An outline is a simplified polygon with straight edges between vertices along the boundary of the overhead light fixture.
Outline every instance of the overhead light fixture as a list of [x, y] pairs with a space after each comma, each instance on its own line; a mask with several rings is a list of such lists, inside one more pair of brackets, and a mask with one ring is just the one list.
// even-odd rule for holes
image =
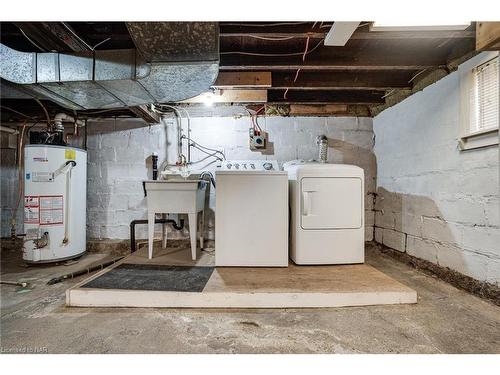
[[325, 46], [345, 46], [348, 41], [359, 26], [360, 22], [341, 22], [335, 21], [325, 38], [324, 43]]
[[215, 89], [212, 89], [211, 87], [210, 91], [206, 92], [207, 93], [202, 94], [202, 100], [205, 105], [210, 107], [211, 106], [212, 106], [215, 100]]
[[211, 90], [194, 97], [181, 101], [181, 103], [201, 103], [210, 106], [215, 103], [267, 103], [267, 89], [224, 89], [224, 90], [212, 88]]
[[446, 31], [459, 31], [464, 30], [470, 26], [470, 22], [464, 21], [463, 20], [450, 22], [422, 21], [409, 22], [390, 20], [392, 21], [375, 21], [370, 27], [370, 31]]

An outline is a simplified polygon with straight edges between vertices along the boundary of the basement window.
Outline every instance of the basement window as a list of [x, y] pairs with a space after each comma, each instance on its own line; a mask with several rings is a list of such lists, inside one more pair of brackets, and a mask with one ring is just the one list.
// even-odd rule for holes
[[462, 135], [460, 141], [460, 146], [462, 150], [480, 148], [498, 144], [499, 110], [499, 63], [498, 52], [495, 57], [486, 61], [482, 61], [474, 67], [468, 70], [467, 74], [462, 76], [461, 84], [462, 88]]

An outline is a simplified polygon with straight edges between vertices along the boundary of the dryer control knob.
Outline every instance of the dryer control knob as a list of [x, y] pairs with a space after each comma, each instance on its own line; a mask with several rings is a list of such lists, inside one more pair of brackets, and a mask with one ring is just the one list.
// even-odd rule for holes
[[272, 170], [273, 168], [272, 163], [269, 163], [267, 162], [263, 164], [263, 168], [266, 170]]

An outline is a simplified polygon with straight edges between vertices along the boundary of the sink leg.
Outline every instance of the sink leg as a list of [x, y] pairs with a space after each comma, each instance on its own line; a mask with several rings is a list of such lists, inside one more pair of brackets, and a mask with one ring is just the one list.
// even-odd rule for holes
[[189, 226], [190, 238], [191, 246], [192, 260], [196, 260], [197, 235], [197, 213], [190, 213], [188, 214]]
[[200, 238], [200, 248], [203, 249], [204, 247], [204, 242], [205, 224], [205, 210], [204, 208], [201, 212], [201, 219]]
[[152, 260], [153, 252], [154, 233], [155, 219], [155, 213], [148, 213], [148, 258]]
[[[164, 250], [167, 246], [167, 224], [162, 224], [162, 247]], [[162, 218], [165, 219], [166, 217], [165, 213], [164, 215], [163, 213]]]

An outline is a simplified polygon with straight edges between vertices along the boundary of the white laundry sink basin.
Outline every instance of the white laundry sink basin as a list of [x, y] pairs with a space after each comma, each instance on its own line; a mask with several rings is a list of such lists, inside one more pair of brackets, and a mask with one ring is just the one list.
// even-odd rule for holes
[[[196, 246], [198, 213], [204, 210], [205, 194], [208, 183], [204, 180], [196, 179], [176, 179], [168, 180], [149, 180], [143, 181], [144, 191], [147, 199], [148, 217], [148, 256], [150, 260], [153, 255], [153, 244], [155, 215], [159, 213], [163, 214], [167, 213], [184, 214], [188, 214], [192, 259], [196, 261]], [[166, 248], [166, 226], [163, 224], [163, 247]], [[200, 239], [200, 246], [203, 247], [203, 234]], [[203, 222], [201, 232], [203, 233]]]
[[205, 190], [207, 186], [207, 181], [196, 179], [172, 179], [168, 180], [148, 180], [144, 181], [144, 188], [147, 199], [148, 211], [150, 212], [154, 211], [160, 213], [180, 213], [195, 212], [200, 209], [202, 209], [204, 204]]

